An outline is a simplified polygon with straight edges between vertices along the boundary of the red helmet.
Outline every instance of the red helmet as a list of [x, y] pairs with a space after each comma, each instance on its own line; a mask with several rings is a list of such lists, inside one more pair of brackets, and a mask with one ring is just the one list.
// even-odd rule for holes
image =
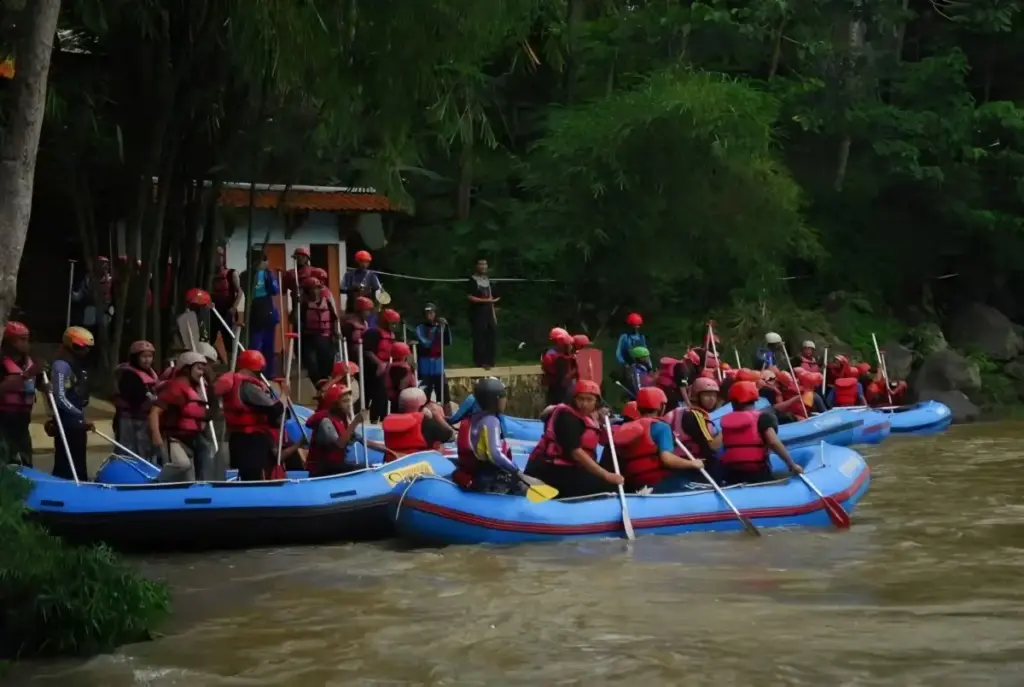
[[584, 334], [580, 334], [572, 336], [572, 345], [577, 349], [581, 349], [585, 348], [590, 345], [591, 342], [588, 336]]
[[553, 339], [553, 343], [560, 345], [572, 345], [573, 341], [573, 337], [568, 333], [563, 331], [559, 334]]
[[212, 301], [210, 294], [205, 290], [198, 288], [192, 288], [187, 291], [185, 296], [187, 304], [201, 307], [205, 307], [211, 305]]
[[759, 396], [758, 390], [754, 382], [750, 381], [737, 381], [730, 387], [728, 395], [730, 402], [744, 404], [755, 402]]
[[313, 276], [309, 276], [302, 280], [301, 286], [305, 289], [318, 289], [322, 287], [322, 283], [317, 278]]
[[683, 358], [688, 361], [695, 365], [700, 365], [700, 357], [698, 353], [693, 349], [689, 349]]
[[639, 411], [659, 411], [663, 406], [667, 404], [667, 396], [659, 387], [643, 387], [638, 391], [636, 401], [637, 407]]
[[856, 365], [856, 369], [863, 375], [871, 371], [871, 365], [866, 362], [861, 362]]
[[319, 280], [323, 284], [327, 284], [329, 277], [327, 271], [322, 268], [315, 267], [310, 270], [312, 275]]
[[374, 307], [373, 301], [366, 297], [360, 296], [355, 299], [354, 308], [356, 312], [367, 311], [372, 311]]
[[694, 393], [698, 394], [706, 392], [719, 392], [720, 388], [717, 382], [712, 378], [700, 377], [695, 382], [692, 388]]
[[392, 324], [396, 324], [401, 321], [401, 317], [399, 313], [395, 310], [391, 309], [386, 309], [381, 312], [382, 319], [386, 322]]
[[24, 338], [29, 338], [29, 329], [23, 323], [15, 321], [9, 321], [5, 326], [3, 332], [3, 339]]
[[794, 379], [788, 372], [781, 371], [777, 374], [776, 378], [784, 388], [791, 390], [796, 390], [796, 385]]
[[843, 376], [847, 378], [858, 379], [861, 377], [862, 373], [859, 365], [857, 366], [848, 368]]
[[141, 354], [146, 352], [151, 353], [155, 353], [155, 347], [148, 341], [140, 340], [132, 343], [129, 349], [129, 355]]
[[713, 369], [717, 368], [718, 364], [718, 358], [711, 351], [707, 351], [705, 355], [705, 367]]
[[629, 420], [637, 420], [640, 416], [636, 401], [629, 401], [624, 406], [621, 413], [623, 417]]
[[565, 329], [558, 327], [553, 327], [549, 332], [549, 340], [553, 342], [557, 342], [561, 338], [570, 334]]
[[310, 257], [310, 252], [308, 248], [304, 247], [298, 247], [293, 253], [293, 257], [301, 256]]
[[329, 408], [335, 405], [345, 394], [350, 393], [350, 390], [343, 384], [339, 383], [335, 383], [322, 392], [320, 402], [321, 408]]
[[626, 325], [633, 327], [639, 327], [643, 325], [643, 319], [641, 315], [637, 313], [630, 313], [626, 319]]
[[737, 382], [758, 382], [761, 378], [761, 374], [757, 371], [746, 368], [741, 368], [736, 375]]
[[412, 353], [410, 348], [405, 342], [395, 342], [391, 348], [391, 356], [393, 360], [402, 361], [406, 359]]
[[705, 368], [699, 373], [698, 378], [712, 379], [716, 379], [716, 374], [712, 368]]
[[590, 380], [580, 380], [574, 385], [572, 395], [575, 396], [581, 394], [590, 394], [599, 397], [601, 396], [601, 391], [600, 386], [597, 382]]
[[359, 263], [364, 262], [368, 263], [372, 261], [372, 256], [368, 251], [364, 250], [360, 250], [355, 253], [354, 258], [355, 262]]
[[727, 369], [723, 368], [724, 372], [724, 376], [729, 379], [735, 379], [738, 375], [739, 370], [735, 369]]
[[355, 363], [351, 361], [338, 361], [332, 366], [331, 377], [337, 378], [345, 376], [346, 374], [355, 375], [359, 373], [359, 366]]
[[237, 361], [237, 368], [254, 372], [260, 372], [264, 370], [266, 366], [266, 362], [265, 358], [261, 352], [250, 349], [239, 353]]

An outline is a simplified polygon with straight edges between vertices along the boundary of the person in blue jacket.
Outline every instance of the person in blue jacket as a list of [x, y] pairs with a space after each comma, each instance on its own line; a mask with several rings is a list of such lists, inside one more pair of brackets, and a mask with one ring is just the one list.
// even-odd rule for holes
[[83, 364], [95, 344], [91, 331], [81, 327], [74, 326], [67, 329], [63, 336], [61, 349], [51, 366], [52, 378], [51, 386], [55, 404], [54, 410], [59, 416], [67, 443], [67, 452], [62, 441], [55, 432], [55, 454], [52, 475], [71, 480], [76, 474], [80, 481], [88, 481], [86, 458], [87, 434], [96, 427], [85, 416], [85, 409], [89, 403], [90, 395], [88, 375]]
[[783, 341], [780, 335], [775, 332], [768, 332], [765, 336], [765, 344], [757, 349], [755, 353], [753, 369], [760, 370], [779, 365], [780, 363], [784, 362]]
[[629, 367], [638, 361], [633, 359], [632, 350], [637, 347], [649, 348], [647, 341], [646, 336], [640, 332], [640, 328], [643, 324], [643, 318], [637, 313], [630, 313], [626, 319], [626, 324], [632, 329], [620, 335], [616, 351], [616, 358], [619, 364], [625, 367]]
[[[281, 317], [275, 298], [280, 292], [280, 286], [268, 264], [267, 257], [262, 249], [255, 249], [251, 254], [250, 263], [253, 267], [251, 301], [249, 307], [249, 347], [262, 353], [266, 362], [267, 374], [271, 374], [275, 367], [275, 331]], [[249, 281], [249, 275], [246, 271], [240, 277], [240, 283], [246, 285]]]
[[421, 387], [429, 399], [432, 393], [439, 404], [445, 406], [450, 400], [448, 386], [444, 377], [444, 362], [441, 348], [452, 344], [451, 330], [446, 319], [437, 316], [435, 304], [427, 303], [424, 307], [424, 321], [418, 325], [415, 330], [417, 341], [417, 372]]

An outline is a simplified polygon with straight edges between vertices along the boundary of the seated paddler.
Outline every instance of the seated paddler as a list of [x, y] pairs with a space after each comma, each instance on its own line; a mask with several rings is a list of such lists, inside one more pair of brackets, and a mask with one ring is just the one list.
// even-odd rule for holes
[[455, 439], [455, 432], [444, 420], [443, 416], [435, 417], [434, 412], [427, 408], [429, 402], [424, 390], [418, 387], [411, 387], [401, 391], [397, 400], [397, 413], [390, 414], [381, 422], [384, 438], [384, 444], [388, 451], [385, 458], [386, 462], [420, 451], [437, 450], [445, 443]]

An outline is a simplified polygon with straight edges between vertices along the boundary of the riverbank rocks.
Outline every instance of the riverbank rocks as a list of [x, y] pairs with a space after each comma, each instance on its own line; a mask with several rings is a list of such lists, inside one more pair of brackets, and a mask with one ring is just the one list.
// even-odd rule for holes
[[909, 348], [895, 341], [880, 345], [880, 349], [885, 359], [887, 373], [890, 379], [899, 380], [905, 380], [910, 376], [914, 361], [914, 352]]
[[913, 376], [912, 385], [917, 392], [919, 398], [925, 398], [925, 394], [946, 391], [974, 392], [981, 389], [981, 378], [978, 366], [952, 349], [936, 351], [926, 357], [921, 366]]
[[980, 408], [971, 401], [962, 391], [924, 391], [919, 393], [919, 400], [933, 400], [944, 404], [950, 408], [954, 423], [974, 422], [981, 414]]
[[1014, 359], [1024, 351], [1024, 341], [1014, 325], [1004, 314], [992, 307], [977, 302], [958, 310], [950, 319], [947, 328], [947, 336], [952, 345], [963, 350], [981, 353], [995, 361], [1006, 361]]

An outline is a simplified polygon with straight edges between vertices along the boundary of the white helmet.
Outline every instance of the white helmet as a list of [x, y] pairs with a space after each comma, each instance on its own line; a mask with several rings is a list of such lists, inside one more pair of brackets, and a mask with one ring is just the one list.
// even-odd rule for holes
[[428, 399], [424, 391], [418, 387], [411, 387], [401, 391], [399, 395], [398, 405], [402, 412], [415, 412], [421, 409], [427, 403]]
[[207, 342], [199, 342], [197, 346], [197, 352], [206, 358], [206, 360], [210, 362], [215, 362], [220, 358], [214, 346]]
[[816, 345], [814, 341], [810, 340], [805, 340], [802, 344], [802, 348], [807, 348], [816, 349]]
[[782, 343], [782, 337], [778, 333], [772, 332], [768, 332], [765, 336], [765, 340], [766, 344], [778, 344]]
[[189, 351], [188, 352], [184, 352], [179, 355], [176, 361], [176, 367], [182, 368], [196, 364], [206, 364], [206, 359], [202, 354]]

